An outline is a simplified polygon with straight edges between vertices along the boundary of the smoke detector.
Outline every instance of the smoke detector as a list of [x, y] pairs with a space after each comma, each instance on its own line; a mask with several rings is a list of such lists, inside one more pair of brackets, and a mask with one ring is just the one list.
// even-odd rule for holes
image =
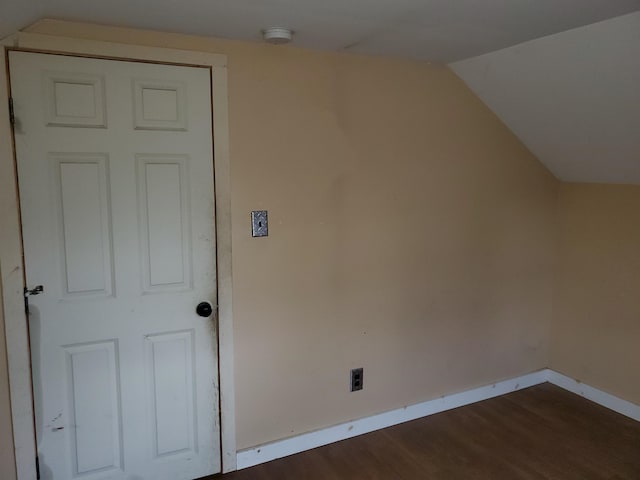
[[264, 41], [268, 43], [277, 45], [284, 44], [291, 42], [293, 35], [292, 30], [282, 27], [270, 27], [262, 31]]

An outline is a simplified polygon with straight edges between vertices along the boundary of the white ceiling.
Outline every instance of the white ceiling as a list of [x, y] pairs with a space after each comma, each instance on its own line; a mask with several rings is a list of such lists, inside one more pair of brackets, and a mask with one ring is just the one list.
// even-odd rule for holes
[[297, 32], [293, 43], [298, 46], [331, 50], [346, 50], [357, 53], [395, 55], [446, 63], [482, 54], [536, 38], [627, 13], [640, 9], [640, 0], [246, 0], [110, 0], [106, 1], [78, 0], [0, 0], [0, 38], [40, 18], [56, 18], [239, 39], [260, 40], [260, 29], [270, 26], [286, 26]]
[[449, 65], [559, 179], [575, 182], [640, 184], [640, 12], [638, 12], [536, 40]]
[[54, 18], [201, 35], [260, 41], [260, 29], [271, 26], [285, 26], [295, 30], [294, 45], [307, 48], [409, 57], [436, 62], [450, 63], [454, 70], [556, 176], [566, 181], [640, 183], [640, 0], [106, 0], [0, 0], [0, 39], [42, 18]]

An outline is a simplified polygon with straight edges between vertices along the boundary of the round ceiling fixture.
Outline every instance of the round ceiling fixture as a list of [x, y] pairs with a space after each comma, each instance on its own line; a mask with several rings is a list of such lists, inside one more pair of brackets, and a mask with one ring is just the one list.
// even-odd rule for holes
[[277, 45], [284, 44], [291, 42], [293, 35], [292, 30], [282, 27], [273, 27], [262, 30], [264, 41], [268, 43]]

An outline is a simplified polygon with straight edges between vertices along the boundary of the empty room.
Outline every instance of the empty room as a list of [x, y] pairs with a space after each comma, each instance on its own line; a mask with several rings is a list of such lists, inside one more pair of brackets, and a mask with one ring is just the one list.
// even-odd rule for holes
[[182, 0], [83, 2], [79, 0], [0, 0], [0, 39], [5, 67], [0, 69], [0, 480], [299, 480], [540, 480], [640, 480], [640, 0], [469, 1], [421, 0]]

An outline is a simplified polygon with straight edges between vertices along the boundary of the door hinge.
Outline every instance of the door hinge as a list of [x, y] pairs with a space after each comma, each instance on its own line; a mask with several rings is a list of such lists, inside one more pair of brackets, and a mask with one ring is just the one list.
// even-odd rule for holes
[[37, 455], [35, 459], [36, 475], [36, 480], [40, 480], [41, 476], [40, 475], [39, 458]]
[[39, 285], [29, 290], [26, 286], [24, 289], [25, 312], [28, 316], [29, 312], [29, 297], [32, 296], [41, 294], [44, 290], [43, 285]]
[[9, 117], [10, 123], [13, 127], [15, 124], [15, 118], [14, 107], [13, 98], [11, 97], [9, 97]]

